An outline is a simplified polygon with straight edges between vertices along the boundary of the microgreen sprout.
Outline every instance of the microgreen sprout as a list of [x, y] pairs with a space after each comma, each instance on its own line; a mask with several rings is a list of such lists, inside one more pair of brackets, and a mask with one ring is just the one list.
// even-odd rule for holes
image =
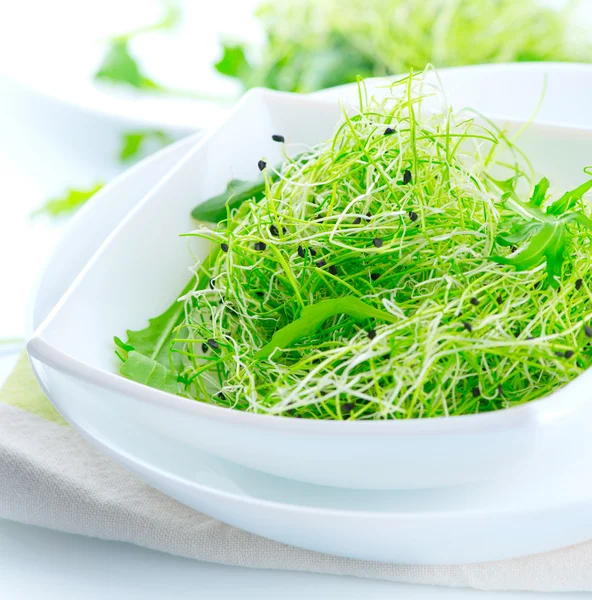
[[[472, 115], [451, 112], [439, 88], [430, 86], [420, 74], [397, 80], [380, 101], [371, 99], [347, 108], [333, 138], [274, 169], [278, 176], [250, 198], [231, 204], [214, 228], [199, 227], [190, 235], [210, 241], [212, 250], [206, 262], [196, 267], [198, 280], [182, 294], [174, 312], [154, 320], [171, 335], [154, 335], [150, 339], [167, 340], [168, 352], [155, 358], [171, 375], [155, 369], [152, 380], [191, 399], [254, 413], [316, 419], [404, 419], [473, 414], [511, 407], [544, 396], [571, 381], [592, 364], [592, 282], [588, 267], [592, 239], [587, 206], [582, 199], [587, 184], [549, 204], [545, 180], [534, 186], [520, 153], [501, 131]], [[133, 377], [134, 339], [146, 340], [147, 332], [129, 332], [126, 348], [120, 347], [127, 377]], [[549, 225], [565, 248], [547, 249], [540, 234]], [[507, 185], [490, 175], [507, 169]], [[527, 203], [516, 190], [527, 188], [533, 191]], [[137, 380], [147, 380], [146, 364], [141, 363]], [[530, 247], [537, 260], [524, 258]], [[422, 101], [430, 95], [430, 110]]]

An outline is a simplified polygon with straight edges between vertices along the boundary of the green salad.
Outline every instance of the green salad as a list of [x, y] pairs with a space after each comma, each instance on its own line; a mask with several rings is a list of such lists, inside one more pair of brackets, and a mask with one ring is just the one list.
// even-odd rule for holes
[[381, 76], [408, 72], [410, 68], [422, 69], [428, 64], [443, 67], [489, 63], [548, 61], [590, 61], [591, 54], [589, 42], [584, 42], [569, 22], [572, 9], [578, 2], [566, 2], [560, 11], [537, 0], [381, 0], [276, 0], [263, 2], [256, 13], [264, 33], [264, 45], [254, 47], [236, 40], [226, 40], [221, 58], [216, 65], [218, 72], [238, 79], [245, 88], [260, 86], [287, 91], [308, 92], [355, 81], [358, 76]]
[[[199, 221], [216, 221], [187, 234], [208, 240], [212, 249], [176, 302], [141, 331], [128, 331], [126, 340], [115, 338], [123, 376], [194, 400], [255, 413], [317, 419], [402, 419], [474, 414], [511, 407], [544, 396], [568, 383], [592, 364], [592, 279], [589, 268], [592, 238], [592, 221], [583, 196], [592, 186], [592, 179], [583, 172], [581, 187], [561, 194], [551, 193], [548, 179], [534, 180], [528, 161], [502, 131], [471, 111], [453, 112], [447, 106], [439, 89], [427, 85], [422, 74], [395, 81], [380, 100], [368, 97], [361, 82], [359, 106], [346, 108], [332, 138], [296, 156], [289, 155], [290, 140], [285, 140], [285, 161], [276, 168], [259, 160], [262, 179], [257, 182], [231, 182], [228, 192], [197, 206], [193, 214]], [[284, 144], [281, 131], [273, 139]]]

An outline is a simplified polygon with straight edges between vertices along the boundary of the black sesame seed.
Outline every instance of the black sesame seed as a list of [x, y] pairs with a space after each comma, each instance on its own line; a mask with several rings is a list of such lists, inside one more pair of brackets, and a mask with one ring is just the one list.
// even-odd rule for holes
[[372, 218], [372, 214], [369, 210], [366, 214], [366, 220], [368, 221]]
[[409, 217], [412, 222], [413, 222], [417, 221], [418, 217], [417, 213], [416, 213], [413, 211], [409, 211]]
[[472, 388], [471, 392], [474, 398], [476, 398], [480, 396], [481, 394], [479, 387], [476, 387]]
[[555, 355], [560, 358], [563, 358], [565, 356], [563, 352], [558, 351], [554, 353], [556, 354]]
[[222, 251], [226, 253], [229, 251], [229, 247], [228, 244], [224, 243], [222, 243], [221, 246]]
[[472, 297], [470, 300], [470, 303], [474, 306], [475, 306], [479, 305], [479, 301], [476, 297]]
[[279, 231], [276, 225], [271, 225], [269, 228], [270, 234], [275, 237], [278, 237], [279, 235]]
[[311, 256], [316, 256], [317, 252], [314, 248], [310, 247], [309, 249], [309, 253], [310, 251]]
[[572, 358], [574, 354], [575, 353], [571, 350], [567, 350], [564, 354], [565, 358], [568, 359]]
[[466, 321], [465, 320], [462, 324], [465, 329], [469, 332], [472, 332], [472, 327], [470, 323]]
[[267, 164], [265, 161], [261, 160], [259, 160], [258, 163], [258, 167], [260, 171], [262, 171], [266, 168]]
[[267, 247], [265, 243], [263, 242], [256, 242], [254, 245], [255, 250], [260, 251], [264, 251], [266, 248]]
[[503, 302], [503, 298], [500, 296], [499, 295], [496, 299], [496, 303], [497, 301], [498, 305], [501, 305]]
[[331, 265], [328, 270], [329, 270], [329, 273], [336, 276], [338, 271], [336, 266], [335, 265]]
[[285, 140], [284, 135], [274, 134], [273, 133], [272, 138], [273, 141], [283, 143]]
[[371, 273], [370, 277], [372, 281], [376, 281], [382, 275], [379, 273]]
[[211, 338], [207, 340], [208, 347], [209, 346], [214, 349], [218, 349], [219, 348], [219, 344], [213, 339]]
[[371, 330], [367, 332], [368, 338], [371, 340], [375, 338], [376, 336], [377, 335], [375, 330]]
[[575, 285], [576, 290], [580, 290], [583, 284], [583, 280], [580, 278], [576, 280]]
[[383, 243], [383, 240], [380, 238], [374, 238], [373, 241], [373, 245], [377, 248], [378, 248], [382, 247]]
[[361, 223], [361, 217], [357, 217], [354, 221], [353, 223], [356, 224], [356, 225]]
[[589, 338], [592, 338], [592, 327], [591, 327], [587, 325], [584, 328], [585, 335]]
[[316, 266], [320, 268], [324, 267], [327, 264], [326, 261], [327, 260], [321, 259], [317, 261], [316, 262]]
[[395, 131], [393, 128], [389, 127], [387, 127], [384, 132], [384, 135], [391, 135], [396, 132]]
[[299, 257], [301, 258], [305, 258], [305, 251], [303, 247], [302, 246], [298, 246], [297, 252]]
[[412, 178], [411, 172], [409, 170], [405, 170], [403, 176], [403, 184], [406, 185], [410, 183]]
[[202, 347], [202, 352], [207, 352], [209, 348], [207, 344], [204, 342], [201, 347]]
[[285, 235], [289, 232], [288, 231], [286, 227], [282, 227], [282, 231], [283, 235]]
[[341, 406], [341, 412], [343, 417], [345, 418], [349, 418], [350, 414], [353, 410], [355, 406], [355, 403], [351, 402], [346, 402], [348, 403], [343, 403]]

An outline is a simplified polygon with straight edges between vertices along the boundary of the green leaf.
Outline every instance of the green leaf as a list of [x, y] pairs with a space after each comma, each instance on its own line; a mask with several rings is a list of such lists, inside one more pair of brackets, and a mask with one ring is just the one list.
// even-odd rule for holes
[[[213, 223], [223, 221], [227, 216], [227, 208], [232, 209], [237, 208], [247, 200], [253, 200], [257, 202], [263, 198], [265, 194], [265, 181], [251, 182], [240, 180], [231, 180], [228, 185], [226, 191], [201, 203], [194, 208], [191, 214], [194, 219]], [[269, 178], [273, 181], [273, 176]]]
[[546, 260], [548, 274], [550, 283], [554, 287], [558, 286], [556, 278], [560, 273], [564, 258], [566, 239], [566, 232], [565, 225], [560, 222], [543, 224], [538, 231], [521, 251], [512, 256], [494, 256], [490, 259], [500, 264], [512, 266], [519, 271], [532, 269]]
[[121, 367], [120, 371], [122, 375], [132, 380], [166, 392], [175, 394], [178, 389], [178, 378], [171, 370], [159, 362], [148, 357], [136, 351], [131, 351], [128, 355], [127, 359]]
[[592, 188], [592, 179], [587, 182], [570, 191], [566, 192], [563, 196], [552, 204], [547, 210], [547, 214], [554, 215], [560, 215], [573, 208], [577, 202], [587, 192]]
[[107, 81], [119, 84], [126, 84], [138, 89], [158, 91], [156, 90], [162, 90], [161, 86], [145, 76], [136, 60], [131, 54], [129, 50], [127, 39], [113, 39], [111, 43], [110, 47], [101, 65], [95, 75], [95, 79]]
[[170, 135], [163, 131], [159, 130], [149, 130], [145, 131], [132, 131], [122, 134], [121, 146], [118, 159], [122, 162], [126, 162], [133, 159], [137, 159], [146, 152], [146, 148], [149, 144], [154, 143], [161, 147], [165, 147], [173, 141]]
[[533, 206], [540, 207], [545, 200], [548, 189], [550, 184], [548, 178], [544, 177], [535, 185], [533, 193], [530, 199], [530, 202]]
[[235, 45], [223, 44], [223, 53], [221, 59], [214, 64], [215, 69], [220, 73], [227, 76], [238, 78], [242, 78], [251, 68], [251, 67], [246, 57], [246, 55], [243, 45]]
[[[165, 365], [169, 365], [169, 350], [175, 334], [175, 329], [182, 321], [184, 313], [184, 303], [176, 301], [161, 314], [149, 320], [146, 328], [139, 330], [126, 330], [127, 341], [123, 342], [118, 338], [114, 338], [116, 345], [124, 350], [131, 353], [129, 348], [150, 359]], [[183, 295], [194, 288], [196, 282], [192, 279], [179, 296]]]
[[288, 347], [300, 339], [313, 333], [329, 318], [340, 314], [344, 314], [358, 321], [363, 319], [372, 318], [392, 323], [397, 321], [397, 318], [389, 313], [370, 306], [355, 296], [347, 296], [340, 298], [326, 300], [304, 307], [298, 319], [280, 329], [273, 334], [271, 341], [255, 354], [255, 359], [263, 359], [269, 357], [275, 349]]
[[503, 246], [510, 246], [522, 243], [542, 227], [542, 223], [535, 221], [532, 221], [520, 224], [515, 224], [512, 229], [512, 232], [507, 234], [501, 234], [497, 236], [496, 241]]
[[32, 216], [46, 215], [53, 218], [68, 215], [74, 212], [84, 204], [97, 192], [105, 185], [101, 181], [86, 189], [77, 189], [71, 188], [66, 190], [63, 195], [58, 197], [49, 199], [45, 204], [32, 213]]

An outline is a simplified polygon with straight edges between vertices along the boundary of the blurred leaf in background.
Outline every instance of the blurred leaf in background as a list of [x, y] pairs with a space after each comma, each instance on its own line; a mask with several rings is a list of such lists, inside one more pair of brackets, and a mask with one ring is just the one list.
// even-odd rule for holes
[[[169, 134], [161, 130], [137, 130], [123, 133], [121, 139], [118, 160], [123, 164], [135, 162], [175, 141]], [[94, 194], [104, 187], [104, 183], [98, 182], [88, 187], [69, 188], [57, 197], [48, 200], [32, 214], [33, 217], [44, 216], [55, 219], [71, 215], [87, 202]]]
[[132, 131], [124, 133], [122, 136], [121, 148], [119, 154], [119, 160], [122, 162], [128, 162], [132, 160], [136, 160], [170, 144], [173, 140], [171, 136], [162, 130], [144, 130], [142, 131]]
[[537, 0], [325, 0], [275, 0], [261, 5], [256, 13], [264, 29], [266, 42], [262, 48], [250, 48], [235, 40], [224, 43], [222, 59], [214, 66], [220, 73], [237, 78], [245, 88], [260, 86], [295, 92], [306, 92], [355, 81], [357, 76], [378, 76], [407, 72], [410, 68], [421, 69], [428, 63], [440, 67], [501, 62], [532, 61], [591, 61], [590, 47], [572, 46], [568, 22], [576, 1], [570, 2], [560, 11]]
[[125, 84], [141, 90], [167, 92], [168, 88], [160, 85], [145, 75], [137, 60], [130, 51], [129, 44], [132, 39], [140, 35], [160, 31], [172, 31], [182, 21], [182, 12], [179, 0], [166, 0], [163, 15], [157, 22], [110, 38], [108, 48], [104, 58], [99, 68], [95, 74], [95, 79], [118, 84]]
[[31, 215], [35, 217], [44, 215], [53, 218], [66, 216], [71, 214], [83, 205], [90, 198], [104, 186], [103, 182], [99, 182], [88, 188], [75, 189], [73, 188], [68, 189], [60, 196], [50, 199]]

